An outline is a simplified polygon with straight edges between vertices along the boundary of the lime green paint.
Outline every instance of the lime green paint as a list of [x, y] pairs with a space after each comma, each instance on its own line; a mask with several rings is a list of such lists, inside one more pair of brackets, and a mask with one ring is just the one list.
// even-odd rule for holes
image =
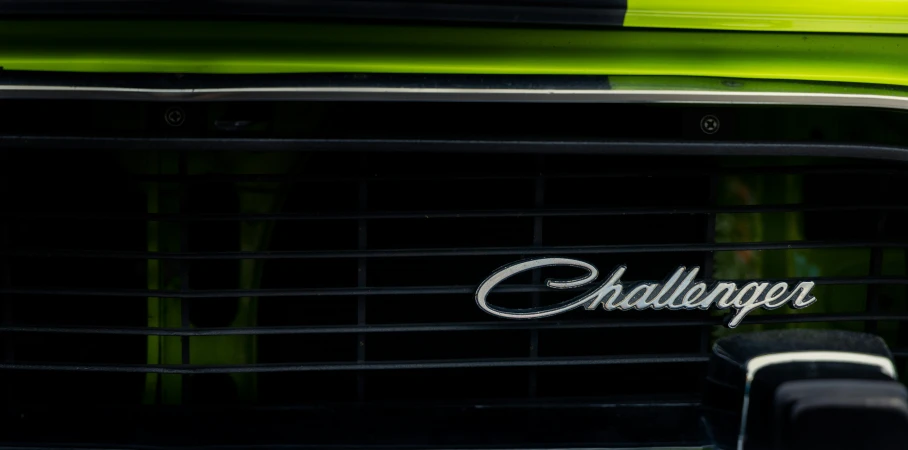
[[[304, 157], [296, 153], [267, 154], [259, 153], [194, 153], [187, 156], [187, 172], [194, 175], [217, 173], [285, 173]], [[225, 336], [195, 336], [189, 338], [190, 352], [188, 363], [202, 365], [245, 365], [257, 362], [257, 338], [249, 335], [229, 335]], [[275, 183], [239, 183], [236, 194], [240, 213], [269, 213], [278, 211], [283, 203], [286, 186]], [[194, 310], [201, 316], [223, 316], [223, 311], [233, 311], [233, 318], [222, 327], [255, 327], [257, 322], [257, 298], [248, 297], [239, 299], [222, 298], [202, 305], [196, 304]], [[120, 157], [127, 171], [135, 173], [174, 175], [179, 173], [179, 154], [172, 152], [131, 152]], [[179, 404], [183, 402], [183, 378], [178, 375], [146, 374], [143, 403]], [[185, 194], [178, 183], [155, 182], [143, 183], [148, 213], [178, 213]], [[150, 328], [182, 328], [181, 300], [177, 298], [149, 297], [147, 323]], [[179, 261], [150, 259], [147, 263], [147, 286], [149, 290], [180, 290], [182, 283]], [[146, 362], [151, 365], [179, 365], [183, 361], [181, 338], [174, 336], [148, 336]], [[174, 222], [148, 222], [147, 249], [151, 252], [181, 252], [181, 224]], [[274, 222], [241, 222], [235, 224], [238, 230], [237, 250], [251, 252], [265, 250], [273, 234]], [[261, 286], [263, 260], [242, 260], [237, 262], [239, 269], [238, 289], [255, 289]], [[253, 400], [257, 394], [256, 374], [237, 373], [229, 375], [235, 386], [238, 400]]]
[[[192, 175], [219, 174], [281, 174], [299, 168], [306, 155], [298, 153], [238, 153], [191, 153], [186, 156], [187, 172]], [[244, 365], [257, 363], [257, 337], [248, 335], [228, 335], [224, 336], [195, 336], [189, 338], [189, 363], [200, 365]], [[288, 188], [285, 183], [263, 182], [245, 182], [236, 184], [237, 212], [245, 214], [264, 214], [278, 212], [282, 209]], [[240, 327], [255, 327], [258, 322], [258, 298], [244, 297], [237, 299], [223, 298], [203, 304], [197, 301], [192, 310], [201, 317], [222, 317], [225, 310], [234, 314], [228, 323], [205, 326]], [[181, 376], [148, 374], [145, 381], [144, 403], [178, 404], [183, 402], [183, 385]], [[125, 164], [131, 172], [155, 174], [179, 174], [178, 154], [170, 152], [155, 152], [150, 154], [130, 153], [124, 157]], [[234, 244], [237, 251], [256, 252], [267, 250], [274, 233], [275, 221], [236, 222], [238, 240]], [[179, 183], [145, 183], [149, 213], [179, 213], [182, 195]], [[148, 290], [179, 290], [182, 283], [178, 261], [150, 259], [147, 264]], [[182, 324], [180, 299], [149, 297], [148, 302], [148, 327], [180, 328]], [[172, 336], [148, 336], [147, 341], [147, 364], [178, 365], [182, 363], [181, 338]], [[148, 251], [153, 252], [180, 252], [181, 229], [177, 222], [148, 222]], [[238, 289], [256, 289], [261, 287], [266, 260], [258, 259], [236, 261], [239, 266], [238, 279], [232, 279]], [[252, 401], [257, 395], [257, 376], [253, 373], [235, 373], [229, 375], [236, 388], [237, 400]], [[302, 126], [307, 129], [318, 122], [314, 116], [309, 124]], [[230, 275], [225, 274], [225, 281], [231, 281]]]
[[908, 34], [908, 0], [782, 0], [745, 1], [727, 0], [628, 0], [628, 9], [624, 24], [629, 27], [681, 28], [756, 31], [775, 31]]
[[880, 86], [838, 83], [797, 82], [776, 80], [761, 80], [730, 78], [654, 76], [608, 76], [609, 84], [613, 89], [622, 90], [673, 90], [723, 92], [775, 92], [818, 93], [860, 95], [880, 95], [889, 96], [906, 94], [904, 89], [887, 86]]
[[[152, 404], [160, 402], [166, 404], [179, 404], [182, 399], [182, 377], [150, 373], [145, 376], [144, 404]], [[147, 301], [148, 307], [148, 326], [155, 328], [181, 328], [181, 299], [174, 298], [149, 297]], [[179, 213], [179, 186], [174, 183], [149, 183], [146, 187], [147, 209], [149, 213]], [[152, 365], [161, 364], [182, 364], [182, 351], [180, 338], [171, 336], [148, 336], [147, 341], [147, 363]], [[180, 252], [180, 231], [177, 224], [170, 222], [148, 222], [147, 227], [148, 232], [147, 245], [149, 252]], [[147, 284], [149, 290], [179, 290], [181, 283], [178, 272], [172, 268], [173, 261], [147, 260]], [[147, 159], [142, 158], [140, 165], [134, 163], [134, 167], [145, 173], [168, 174], [178, 174], [178, 157], [173, 153], [162, 152]]]
[[527, 74], [669, 75], [839, 81], [908, 85], [908, 37], [885, 35], [838, 35], [826, 34], [714, 32], [657, 30], [563, 30], [541, 29], [395, 26], [274, 23], [190, 22], [18, 22], [0, 22], [0, 65], [9, 70], [211, 73], [368, 72]]
[[[184, 161], [187, 174], [197, 176], [216, 174], [284, 174], [301, 170], [307, 158], [307, 154], [295, 152], [188, 152]], [[249, 335], [189, 336], [189, 363], [199, 365], [246, 365], [258, 362], [257, 337]], [[192, 317], [208, 321], [203, 324], [190, 323], [190, 327], [254, 327], [258, 325], [258, 297], [245, 297], [240, 299], [224, 298], [196, 300], [192, 306]], [[290, 187], [287, 183], [249, 181], [234, 184], [235, 210], [221, 211], [248, 214], [268, 214], [282, 211]], [[178, 152], [152, 151], [148, 152], [117, 152], [113, 155], [128, 174], [173, 175], [180, 173], [180, 156]], [[190, 193], [181, 189], [192, 189], [175, 182], [141, 182], [136, 185], [145, 195], [148, 213], [178, 214]], [[226, 223], [235, 227], [235, 241], [226, 241], [218, 244], [234, 247], [236, 251], [251, 252], [267, 251], [278, 226], [275, 221], [245, 221]], [[145, 404], [181, 404], [184, 400], [184, 378], [180, 375], [147, 374], [144, 381], [143, 400]], [[149, 297], [147, 301], [147, 323], [149, 328], [182, 328], [181, 302], [179, 298]], [[183, 283], [179, 261], [148, 259], [146, 267], [147, 289], [179, 291]], [[146, 340], [146, 362], [150, 365], [180, 365], [183, 360], [181, 336], [148, 336]], [[150, 221], [147, 225], [147, 251], [181, 253], [181, 226], [180, 222]], [[224, 275], [225, 288], [258, 289], [267, 275], [267, 261], [261, 259], [237, 260], [238, 272], [227, 271]], [[236, 401], [252, 401], [257, 397], [258, 377], [253, 373], [234, 373], [229, 375], [235, 387]], [[293, 126], [303, 132], [310, 132], [320, 125], [320, 107], [315, 105]], [[223, 104], [216, 104], [209, 110], [211, 122], [225, 112]], [[201, 272], [212, 268], [197, 262], [195, 267], [190, 262], [189, 277], [191, 281], [194, 267]], [[188, 233], [188, 245], [192, 248], [193, 233]], [[209, 382], [201, 377], [201, 384]]]

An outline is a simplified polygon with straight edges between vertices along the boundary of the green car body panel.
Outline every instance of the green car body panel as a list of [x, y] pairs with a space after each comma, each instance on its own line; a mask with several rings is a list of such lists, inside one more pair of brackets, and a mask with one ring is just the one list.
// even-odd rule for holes
[[769, 0], [757, 2], [710, 0], [687, 1], [683, 0], [629, 0], [624, 25], [628, 27], [677, 28], [752, 31], [778, 31], [856, 33], [903, 34], [908, 30], [908, 3], [903, 1], [871, 0], [867, 1], [853, 0]]
[[620, 29], [585, 30], [325, 24], [210, 22], [111, 22], [21, 21], [0, 23], [0, 63], [5, 70], [102, 72], [249, 74], [322, 72], [373, 73], [609, 75], [650, 75], [695, 76], [828, 81], [908, 86], [908, 37], [897, 35], [862, 35], [817, 33]]

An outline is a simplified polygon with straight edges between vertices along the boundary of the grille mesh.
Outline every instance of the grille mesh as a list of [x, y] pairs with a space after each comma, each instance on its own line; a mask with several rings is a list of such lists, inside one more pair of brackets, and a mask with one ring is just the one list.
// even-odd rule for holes
[[[818, 304], [804, 310], [749, 315], [738, 331], [795, 326], [856, 329], [881, 333], [900, 357], [908, 354], [905, 260], [908, 170], [900, 165], [826, 159], [811, 160], [735, 158], [371, 153], [39, 152], [4, 154], [2, 226], [3, 381], [8, 417], [20, 431], [5, 431], [4, 439], [14, 443], [40, 422], [50, 440], [84, 442], [85, 427], [66, 428], [72, 405], [90, 406], [98, 417], [158, 427], [188, 445], [235, 438], [235, 434], [185, 429], [185, 411], [220, 406], [204, 418], [230, 411], [250, 435], [267, 421], [273, 443], [358, 443], [473, 444], [493, 437], [503, 443], [628, 442], [697, 443], [696, 407], [711, 340], [725, 333], [722, 316], [703, 311], [573, 312], [540, 321], [506, 321], [480, 312], [471, 296], [480, 282], [501, 265], [533, 255], [570, 256], [593, 263], [603, 271], [626, 263], [626, 281], [662, 279], [679, 265], [699, 266], [709, 279], [815, 280]], [[548, 270], [520, 275], [493, 293], [496, 304], [519, 307], [553, 303], [573, 294], [545, 289], [539, 281], [560, 273]], [[576, 415], [611, 426], [596, 427], [579, 420], [541, 437], [527, 435], [526, 424], [556, 424]], [[617, 425], [638, 420], [641, 408], [670, 435], [646, 434], [639, 423], [616, 432]], [[285, 411], [308, 411], [306, 433], [285, 430]], [[107, 433], [102, 441], [149, 444], [164, 436]], [[359, 425], [341, 434], [328, 410]], [[452, 428], [449, 434], [422, 423], [436, 418]], [[682, 408], [659, 420], [655, 409]], [[450, 404], [454, 412], [425, 413]], [[565, 437], [580, 426], [586, 433]]]

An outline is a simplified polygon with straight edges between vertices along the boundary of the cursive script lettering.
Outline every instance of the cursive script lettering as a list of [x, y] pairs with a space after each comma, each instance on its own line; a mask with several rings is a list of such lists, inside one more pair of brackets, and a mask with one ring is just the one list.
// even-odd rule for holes
[[540, 258], [522, 261], [500, 268], [482, 283], [477, 290], [475, 297], [478, 306], [488, 313], [499, 317], [515, 319], [535, 319], [549, 317], [579, 308], [590, 310], [601, 308], [607, 311], [622, 310], [668, 309], [672, 310], [689, 309], [707, 309], [713, 306], [720, 310], [731, 309], [736, 310], [726, 326], [733, 328], [740, 324], [746, 315], [758, 308], [770, 310], [779, 308], [787, 304], [796, 309], [807, 307], [815, 302], [816, 298], [810, 295], [814, 282], [799, 282], [790, 292], [788, 283], [750, 282], [740, 287], [734, 282], [717, 282], [710, 286], [703, 282], [694, 282], [699, 270], [698, 266], [691, 268], [679, 267], [663, 282], [643, 282], [627, 285], [622, 285], [621, 278], [627, 270], [627, 266], [618, 266], [601, 284], [585, 293], [564, 302], [542, 307], [523, 309], [502, 308], [488, 303], [488, 297], [494, 287], [503, 281], [521, 272], [546, 267], [557, 266], [578, 268], [587, 272], [582, 277], [565, 280], [546, 279], [545, 286], [556, 289], [566, 289], [582, 287], [593, 283], [598, 277], [599, 272], [594, 266], [583, 261], [566, 258]]

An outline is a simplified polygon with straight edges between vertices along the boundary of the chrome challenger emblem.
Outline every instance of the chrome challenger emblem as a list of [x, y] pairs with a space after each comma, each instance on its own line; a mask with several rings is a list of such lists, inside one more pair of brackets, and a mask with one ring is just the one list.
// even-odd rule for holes
[[814, 286], [814, 282], [799, 282], [791, 291], [787, 282], [772, 283], [752, 281], [740, 286], [733, 282], [716, 282], [710, 286], [703, 282], [694, 282], [699, 270], [698, 266], [691, 268], [679, 267], [663, 282], [642, 282], [624, 286], [620, 281], [628, 267], [619, 265], [602, 283], [583, 294], [561, 303], [530, 309], [514, 309], [498, 307], [488, 302], [488, 296], [495, 286], [512, 276], [525, 271], [544, 267], [555, 266], [575, 267], [586, 271], [585, 275], [578, 278], [562, 280], [549, 279], [544, 282], [547, 287], [555, 289], [577, 288], [593, 283], [600, 273], [595, 266], [580, 260], [553, 257], [521, 261], [502, 267], [486, 279], [479, 287], [475, 295], [476, 302], [481, 309], [495, 316], [513, 319], [535, 319], [549, 317], [581, 307], [591, 311], [601, 306], [605, 311], [628, 310], [662, 309], [679, 310], [708, 309], [714, 306], [719, 309], [735, 308], [736, 312], [727, 325], [732, 328], [740, 324], [746, 315], [757, 308], [776, 309], [787, 304], [799, 309], [813, 304], [817, 299], [809, 294]]

